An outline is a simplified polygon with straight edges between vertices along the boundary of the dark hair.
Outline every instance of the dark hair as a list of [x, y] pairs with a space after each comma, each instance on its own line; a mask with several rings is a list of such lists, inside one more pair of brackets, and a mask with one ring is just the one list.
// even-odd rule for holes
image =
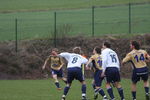
[[81, 48], [79, 47], [74, 47], [73, 50], [74, 53], [81, 54]]
[[106, 48], [111, 48], [111, 44], [108, 42], [104, 42], [104, 46], [108, 47]]
[[101, 54], [101, 48], [97, 46], [93, 49], [99, 54]]
[[139, 42], [135, 41], [131, 41], [131, 45], [134, 46], [135, 49], [138, 50], [140, 49], [140, 45]]

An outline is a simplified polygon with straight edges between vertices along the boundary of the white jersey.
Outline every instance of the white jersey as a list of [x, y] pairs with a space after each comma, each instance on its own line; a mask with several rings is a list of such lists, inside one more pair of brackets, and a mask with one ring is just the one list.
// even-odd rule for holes
[[86, 64], [88, 60], [84, 57], [81, 56], [81, 55], [73, 53], [63, 52], [65, 53], [60, 53], [59, 56], [63, 57], [68, 61], [67, 68], [70, 68], [77, 67], [81, 68], [81, 64]]
[[103, 50], [102, 53], [102, 67], [105, 72], [105, 69], [108, 67], [115, 67], [120, 68], [119, 60], [117, 55], [116, 52], [111, 49], [107, 48]]

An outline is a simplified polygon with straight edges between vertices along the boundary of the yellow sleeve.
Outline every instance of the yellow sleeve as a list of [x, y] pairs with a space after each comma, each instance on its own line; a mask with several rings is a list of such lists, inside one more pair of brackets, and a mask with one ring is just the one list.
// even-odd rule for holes
[[125, 58], [123, 59], [123, 63], [125, 63], [131, 60], [131, 54], [129, 54], [131, 53], [127, 54]]

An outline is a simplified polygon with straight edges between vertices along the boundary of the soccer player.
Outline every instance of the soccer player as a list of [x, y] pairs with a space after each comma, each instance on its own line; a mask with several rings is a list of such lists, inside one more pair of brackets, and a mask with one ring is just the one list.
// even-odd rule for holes
[[115, 99], [112, 88], [110, 84], [113, 82], [118, 91], [119, 94], [121, 98], [121, 100], [125, 100], [124, 97], [124, 95], [122, 87], [120, 83], [120, 72], [119, 74], [120, 67], [119, 60], [117, 55], [116, 52], [111, 49], [110, 50], [111, 44], [109, 42], [105, 42], [103, 43], [102, 58], [102, 65], [103, 71], [102, 76], [106, 75], [106, 85], [107, 91], [111, 99], [111, 100], [115, 100]]
[[57, 77], [59, 77], [66, 83], [67, 83], [66, 79], [63, 75], [62, 66], [63, 68], [64, 63], [61, 57], [58, 56], [58, 50], [58, 49], [56, 48], [52, 49], [51, 54], [46, 60], [43, 66], [42, 67], [43, 71], [48, 63], [51, 69], [52, 76], [55, 81], [55, 84], [58, 90], [61, 90], [61, 88]]
[[123, 59], [122, 64], [125, 64], [127, 62], [131, 62], [133, 66], [132, 80], [132, 84], [131, 87], [133, 100], [136, 100], [136, 83], [142, 79], [144, 83], [144, 85], [146, 96], [146, 100], [150, 100], [149, 95], [149, 87], [148, 74], [148, 70], [146, 62], [146, 60], [150, 60], [150, 57], [148, 53], [144, 50], [140, 49], [140, 44], [136, 41], [131, 41], [130, 43], [130, 47], [132, 50], [131, 52], [127, 54], [125, 58]]
[[94, 72], [94, 80], [93, 84], [95, 87], [94, 86], [95, 90], [94, 99], [95, 100], [98, 98], [98, 93], [102, 95], [103, 99], [103, 100], [107, 100], [107, 98], [102, 88], [101, 89], [102, 82], [104, 78], [105, 77], [101, 77], [102, 69], [102, 61], [101, 52], [101, 48], [99, 47], [95, 47], [93, 51], [94, 56], [93, 54], [89, 59], [88, 63], [86, 65], [87, 70], [90, 63], [92, 63], [92, 69]]
[[80, 47], [77, 47], [73, 48], [73, 53], [64, 52], [59, 54], [60, 56], [65, 58], [68, 62], [67, 67], [67, 84], [65, 88], [64, 87], [64, 92], [62, 96], [62, 100], [65, 100], [67, 94], [71, 86], [73, 80], [76, 79], [80, 81], [82, 85], [82, 100], [87, 100], [86, 97], [86, 84], [84, 80], [84, 78], [81, 67], [82, 64], [86, 64], [88, 60], [84, 57], [80, 55], [81, 49]]

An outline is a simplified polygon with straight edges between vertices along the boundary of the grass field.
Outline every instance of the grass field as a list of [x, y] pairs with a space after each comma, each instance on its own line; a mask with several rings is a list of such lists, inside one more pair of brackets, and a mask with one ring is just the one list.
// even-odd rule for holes
[[130, 2], [132, 3], [149, 2], [150, 0], [1, 0], [0, 7], [0, 12], [5, 12], [10, 11], [8, 12], [15, 11], [13, 12], [18, 11], [25, 11], [42, 10], [46, 10], [63, 9], [67, 9], [78, 8], [82, 8], [89, 7], [94, 5], [97, 6], [112, 5], [121, 4], [125, 4]]
[[[61, 96], [63, 92], [63, 90], [61, 91], [56, 90], [55, 86], [51, 78], [47, 80], [0, 80], [0, 100], [60, 100]], [[74, 81], [67, 97], [67, 100], [81, 100], [81, 87], [78, 81]], [[122, 79], [122, 82], [121, 82], [124, 89], [124, 93], [125, 93], [126, 100], [131, 100], [130, 83], [131, 83], [130, 80], [126, 79]], [[139, 82], [137, 88], [137, 100], [145, 100], [144, 90], [142, 82]], [[86, 80], [87, 84], [87, 97], [91, 99], [89, 100], [93, 100], [93, 90], [91, 86], [91, 79], [88, 79]], [[119, 100], [119, 96], [116, 89], [114, 87], [114, 89], [116, 100]], [[61, 82], [61, 86], [63, 87], [65, 86], [64, 83]], [[106, 93], [106, 89], [103, 90], [105, 90]], [[98, 97], [101, 98], [101, 96]], [[104, 86], [102, 87], [104, 88]]]
[[[56, 19], [57, 25], [57, 29], [59, 36], [64, 36], [64, 34], [69, 35], [76, 35], [83, 34], [87, 36], [91, 36], [92, 34], [92, 10], [91, 8], [93, 5], [98, 7], [95, 8], [95, 36], [99, 35], [110, 34], [127, 34], [129, 29], [129, 23], [128, 25], [129, 19], [129, 9], [128, 5], [122, 5], [122, 6], [119, 4], [126, 4], [130, 1], [128, 0], [62, 0], [35, 0], [22, 0], [1, 0], [0, 7], [0, 12], [4, 12], [0, 14], [0, 41], [9, 40], [15, 40], [15, 31], [16, 33], [15, 19], [18, 19], [17, 29], [18, 35], [19, 40], [26, 39], [31, 39], [48, 37], [52, 37], [52, 33], [54, 32], [54, 13], [56, 10], [57, 14]], [[132, 33], [150, 33], [150, 12], [149, 14], [150, 7], [150, 3], [146, 3], [148, 4], [134, 5], [131, 8], [131, 15], [132, 29]], [[135, 3], [150, 2], [150, 0], [130, 0], [131, 3]], [[109, 6], [112, 5], [117, 5], [113, 7], [105, 7], [99, 8], [99, 6]]]
[[[0, 36], [1, 34], [0, 40], [14, 40], [15, 38], [15, 18], [19, 19], [18, 20], [18, 38], [21, 39], [29, 39], [45, 37], [51, 37], [54, 29], [54, 11], [43, 11], [41, 12], [28, 12], [12, 13], [0, 14]], [[114, 6], [116, 7], [100, 8], [95, 8], [95, 35], [112, 34], [127, 34], [129, 25], [128, 24], [128, 6]], [[87, 36], [91, 36], [92, 34], [92, 25], [91, 8], [87, 8], [89, 9], [69, 10], [63, 10], [57, 11], [57, 28], [59, 36], [64, 35], [63, 32], [68, 35], [71, 35], [84, 34]], [[150, 14], [149, 12], [150, 8], [150, 4], [145, 4], [143, 5], [136, 5], [132, 6], [132, 13], [131, 17], [132, 23], [132, 33], [149, 33], [150, 31]]]

